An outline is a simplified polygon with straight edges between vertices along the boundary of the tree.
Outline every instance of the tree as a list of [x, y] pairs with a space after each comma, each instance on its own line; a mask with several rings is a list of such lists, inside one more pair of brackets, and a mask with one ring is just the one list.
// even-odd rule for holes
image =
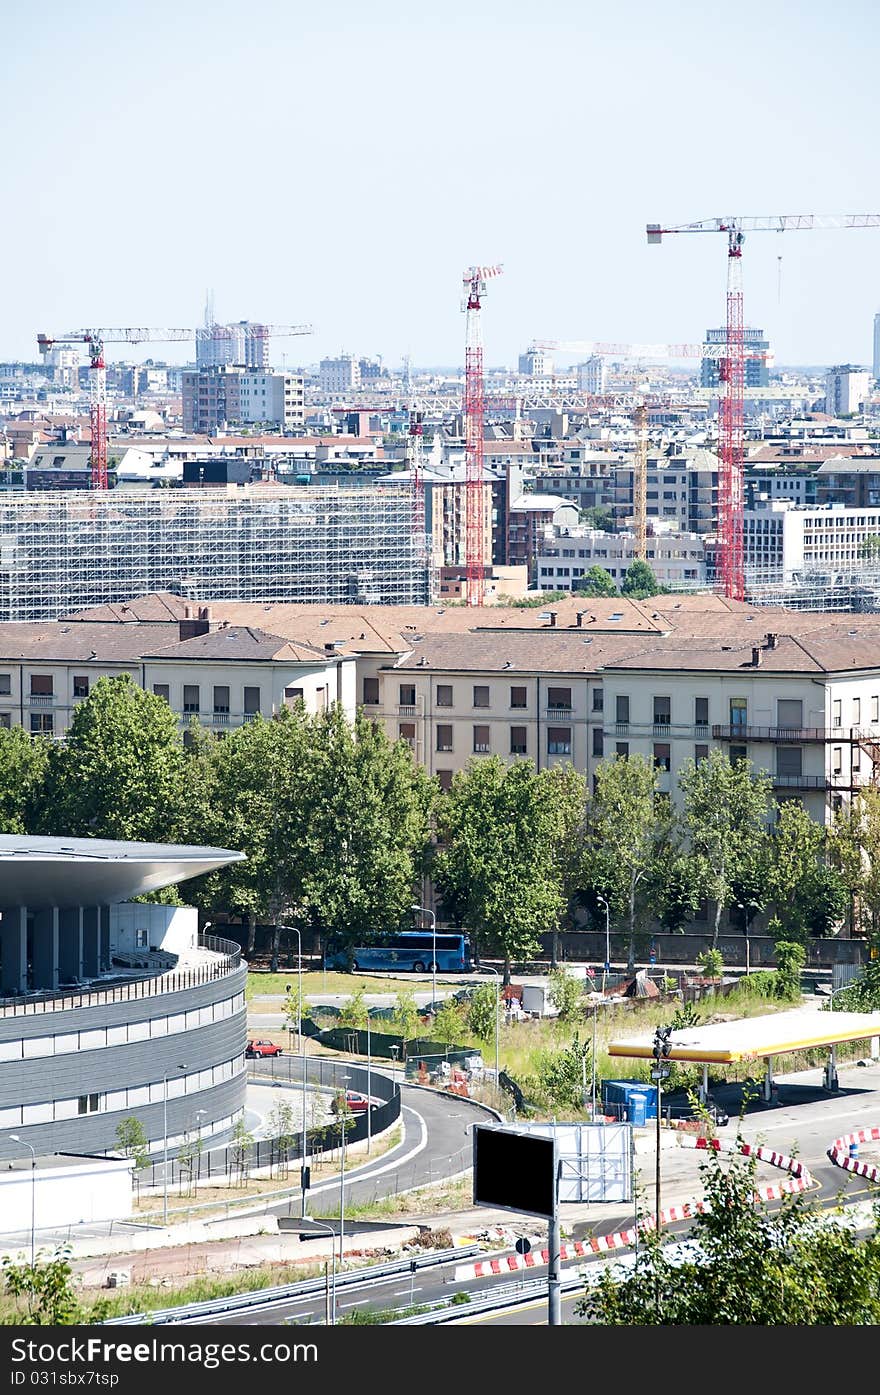
[[18, 835], [33, 831], [40, 818], [43, 802], [43, 790], [51, 745], [50, 738], [42, 736], [31, 737], [20, 727], [0, 728], [0, 833]]
[[290, 1152], [294, 1142], [295, 1134], [295, 1116], [292, 1104], [286, 1100], [279, 1100], [269, 1115], [269, 1124], [277, 1144], [279, 1163], [279, 1176], [287, 1176]]
[[[564, 905], [564, 923], [573, 926], [573, 910], [581, 886], [584, 857], [586, 822], [586, 810], [589, 788], [587, 778], [575, 769], [572, 764], [555, 765], [540, 775], [546, 787], [556, 825], [552, 840], [553, 863]], [[558, 958], [560, 921], [558, 917], [553, 923], [551, 947], [551, 967], [557, 967]]]
[[585, 1080], [590, 1072], [589, 1061], [591, 1048], [588, 1041], [581, 1042], [577, 1032], [568, 1046], [560, 1050], [542, 1054], [538, 1067], [538, 1085], [550, 1108], [578, 1109], [583, 1105]]
[[[375, 940], [410, 920], [413, 888], [426, 867], [438, 787], [423, 767], [416, 762], [407, 741], [390, 742], [383, 729], [360, 714], [352, 726], [339, 706], [309, 721], [313, 768], [306, 796], [306, 819], [301, 805], [289, 803], [278, 823], [283, 842], [281, 866], [291, 865], [290, 884], [303, 916], [319, 936], [327, 929], [349, 946]], [[302, 837], [298, 848], [293, 845], [294, 837]]]
[[54, 743], [49, 753], [40, 831], [49, 834], [156, 842], [176, 841], [183, 825], [185, 759], [175, 715], [165, 700], [139, 688], [128, 674], [98, 680], [87, 699], [77, 705], [65, 742]]
[[133, 1173], [136, 1189], [139, 1197], [138, 1173], [149, 1164], [148, 1138], [143, 1123], [135, 1116], [128, 1116], [118, 1124], [115, 1132], [119, 1151], [133, 1162]]
[[393, 1021], [395, 1029], [404, 1041], [409, 1041], [418, 1035], [420, 1024], [420, 1018], [413, 994], [410, 990], [400, 990], [396, 996]]
[[632, 599], [646, 599], [661, 593], [664, 589], [658, 582], [652, 569], [645, 561], [637, 559], [632, 562], [627, 569], [621, 587], [621, 594]]
[[665, 822], [657, 810], [658, 778], [653, 762], [640, 754], [600, 762], [596, 769], [594, 794], [588, 813], [589, 835], [591, 846], [609, 876], [615, 878], [608, 890], [611, 895], [617, 882], [618, 900], [623, 892], [627, 909], [629, 937], [628, 965], [634, 965], [636, 917], [665, 829]]
[[368, 1019], [368, 1009], [362, 988], [358, 988], [347, 998], [339, 1014], [338, 1022], [340, 1027], [358, 1030], [365, 1030]]
[[781, 940], [776, 943], [775, 952], [777, 967], [775, 981], [777, 996], [786, 1001], [799, 1001], [802, 995], [801, 984], [801, 974], [806, 958], [805, 950], [801, 944]]
[[744, 860], [754, 856], [767, 834], [766, 823], [771, 787], [770, 777], [762, 771], [753, 772], [750, 761], [732, 761], [721, 750], [713, 749], [705, 760], [686, 762], [678, 782], [684, 796], [684, 820], [691, 852], [699, 858], [705, 874], [704, 893], [716, 901], [712, 945], [717, 946], [722, 911], [735, 902], [735, 881], [737, 869]]
[[436, 1013], [431, 1028], [431, 1035], [437, 1041], [447, 1047], [451, 1047], [462, 1044], [462, 1039], [465, 1033], [464, 1015], [459, 1004], [451, 999], [445, 999]]
[[593, 505], [579, 511], [579, 518], [581, 522], [594, 529], [606, 531], [610, 528], [613, 522], [613, 512], [607, 505]]
[[560, 1020], [565, 1021], [575, 1020], [583, 1015], [584, 997], [583, 984], [564, 970], [558, 968], [551, 970], [548, 979], [548, 985], [553, 1002]]
[[786, 1194], [771, 1206], [757, 1196], [756, 1156], [728, 1155], [709, 1149], [701, 1160], [702, 1191], [707, 1207], [697, 1217], [684, 1244], [664, 1246], [662, 1230], [646, 1229], [635, 1265], [604, 1268], [578, 1304], [578, 1312], [590, 1322], [613, 1326], [791, 1325], [795, 1327], [880, 1324], [880, 1239], [876, 1212], [872, 1231], [863, 1237], [849, 1224], [841, 1209], [823, 1213], [819, 1204], [805, 1194]]
[[860, 559], [870, 561], [876, 561], [880, 560], [880, 536], [874, 535], [870, 535], [865, 537], [859, 546], [859, 555]]
[[836, 815], [831, 831], [829, 845], [831, 866], [842, 875], [843, 881], [852, 899], [852, 927], [869, 936], [876, 936], [880, 922], [880, 790], [863, 788], [853, 800], [850, 811]]
[[656, 917], [663, 929], [670, 933], [682, 932], [695, 916], [702, 902], [705, 874], [699, 859], [690, 855], [672, 837], [665, 847], [659, 847], [650, 875], [650, 895]]
[[242, 1117], [236, 1123], [232, 1131], [231, 1140], [231, 1158], [232, 1166], [240, 1185], [244, 1185], [249, 1175], [251, 1154], [254, 1142], [253, 1136], [248, 1129]]
[[466, 1008], [466, 1018], [468, 1029], [483, 1042], [494, 1041], [500, 1012], [498, 987], [496, 983], [485, 983], [478, 986], [468, 1001]]
[[768, 890], [785, 940], [805, 939], [807, 932], [807, 907], [824, 843], [824, 831], [810, 816], [798, 801], [786, 801], [780, 806], [778, 820], [770, 840], [771, 852], [768, 875]]
[[618, 595], [618, 589], [616, 584], [608, 571], [599, 565], [593, 565], [587, 569], [584, 576], [578, 580], [576, 590], [587, 597], [609, 597]]
[[2, 1267], [5, 1293], [24, 1304], [27, 1324], [44, 1326], [83, 1325], [103, 1322], [109, 1310], [109, 1301], [103, 1298], [90, 1306], [81, 1303], [73, 1287], [73, 1271], [70, 1262], [71, 1246], [60, 1246], [49, 1257], [38, 1253], [34, 1264], [13, 1261], [10, 1255], [3, 1256]]
[[444, 899], [451, 895], [464, 905], [466, 922], [479, 938], [481, 950], [487, 947], [504, 958], [504, 982], [509, 983], [511, 961], [533, 957], [539, 946], [539, 935], [555, 923], [565, 907], [558, 854], [565, 819], [559, 815], [564, 786], [548, 772], [536, 773], [531, 761], [522, 760], [508, 766], [495, 756], [471, 761], [466, 770], [455, 775], [450, 793], [438, 809], [438, 851], [433, 868], [434, 879]]
[[696, 955], [696, 964], [701, 970], [704, 977], [711, 979], [720, 979], [723, 969], [723, 958], [719, 949], [715, 947], [705, 949]]

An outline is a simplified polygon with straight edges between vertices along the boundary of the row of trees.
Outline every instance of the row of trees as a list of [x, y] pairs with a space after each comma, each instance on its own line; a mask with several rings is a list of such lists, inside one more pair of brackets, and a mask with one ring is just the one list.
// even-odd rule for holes
[[849, 914], [858, 927], [874, 933], [880, 897], [880, 796], [868, 791], [827, 830], [814, 823], [796, 801], [774, 808], [769, 776], [714, 749], [700, 764], [688, 763], [680, 778], [681, 810], [676, 813], [652, 761], [637, 755], [600, 762], [593, 792], [571, 764], [538, 771], [525, 759], [508, 765], [496, 757], [473, 760], [444, 795], [402, 741], [394, 742], [362, 715], [351, 725], [338, 709], [310, 717], [299, 703], [270, 720], [258, 718], [220, 740], [194, 723], [184, 743], [168, 704], [122, 677], [101, 680], [77, 710], [65, 742], [30, 737], [19, 729], [0, 731], [0, 831], [206, 844], [242, 850], [247, 860], [187, 884], [185, 897], [206, 912], [236, 912], [254, 929], [258, 920], [276, 926], [275, 958], [282, 926], [336, 935], [351, 946], [411, 923], [414, 888], [430, 873], [449, 918], [474, 933], [481, 948], [510, 962], [534, 956], [541, 935], [571, 924], [578, 907], [627, 929], [632, 961], [636, 934], [653, 920], [669, 931], [683, 930], [706, 901], [715, 907], [710, 941], [716, 945], [723, 913], [736, 908], [745, 929], [765, 909], [776, 939], [804, 943], [810, 935], [827, 933]]

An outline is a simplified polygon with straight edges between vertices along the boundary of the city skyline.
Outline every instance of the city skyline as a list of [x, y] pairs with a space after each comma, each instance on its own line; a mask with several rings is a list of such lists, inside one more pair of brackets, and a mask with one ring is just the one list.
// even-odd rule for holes
[[[441, 14], [417, 17], [398, 0], [381, 0], [367, 12], [345, 0], [334, 9], [334, 24], [276, 0], [260, 0], [244, 15], [227, 0], [204, 14], [157, 0], [145, 29], [134, 6], [98, 0], [83, 14], [52, 0], [37, 12], [13, 0], [5, 17], [10, 143], [1, 262], [7, 271], [0, 359], [36, 359], [36, 334], [103, 325], [194, 325], [203, 322], [205, 286], [215, 287], [218, 319], [314, 324], [310, 340], [281, 344], [288, 367], [350, 350], [395, 363], [459, 363], [463, 360], [462, 269], [475, 262], [501, 262], [505, 273], [489, 287], [484, 328], [487, 364], [513, 363], [533, 337], [660, 342], [692, 340], [724, 320], [725, 262], [723, 237], [683, 237], [649, 248], [646, 223], [678, 224], [726, 214], [871, 212], [878, 157], [858, 133], [870, 131], [877, 37], [867, 0], [764, 6], [745, 0], [729, 23], [689, 0], [662, 9], [634, 0], [624, 25], [599, 5], [552, 0], [537, 20], [523, 3], [450, 3]], [[778, 363], [870, 363], [880, 229], [749, 235], [743, 260], [747, 319], [765, 328]], [[185, 347], [155, 345], [128, 356], [186, 361]]]

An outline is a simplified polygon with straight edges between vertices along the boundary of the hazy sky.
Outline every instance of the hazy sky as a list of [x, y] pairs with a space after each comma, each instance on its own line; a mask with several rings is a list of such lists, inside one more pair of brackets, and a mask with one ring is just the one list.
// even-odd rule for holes
[[[532, 337], [643, 341], [694, 340], [723, 319], [726, 260], [723, 234], [684, 236], [648, 248], [646, 222], [677, 224], [728, 214], [880, 212], [877, 127], [878, 11], [872, 0], [617, 0], [450, 0], [430, 7], [394, 0], [306, 5], [299, 0], [2, 1], [0, 49], [4, 54], [0, 358], [36, 358], [35, 333], [102, 325], [196, 326], [202, 322], [206, 287], [213, 287], [217, 318], [313, 323], [310, 339], [277, 341], [290, 366], [341, 351], [381, 355], [388, 366], [462, 362], [461, 271], [472, 262], [504, 264], [485, 301], [484, 337], [489, 364], [511, 363]], [[745, 244], [746, 320], [769, 330], [778, 363], [870, 362], [872, 317], [880, 305], [880, 228], [829, 232], [755, 233]], [[138, 356], [191, 359], [186, 345], [155, 345]]]

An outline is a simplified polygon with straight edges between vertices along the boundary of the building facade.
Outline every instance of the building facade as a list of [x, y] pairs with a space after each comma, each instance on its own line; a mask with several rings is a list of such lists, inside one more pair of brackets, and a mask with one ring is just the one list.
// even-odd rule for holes
[[870, 392], [871, 375], [865, 370], [847, 364], [836, 366], [830, 369], [825, 378], [825, 411], [835, 416], [844, 416], [857, 413]]
[[[744, 330], [745, 366], [745, 387], [760, 388], [769, 386], [769, 364], [770, 342], [764, 337], [764, 330], [747, 326]], [[720, 383], [720, 356], [716, 356], [719, 346], [725, 346], [727, 339], [727, 328], [706, 330], [705, 344], [717, 352], [705, 356], [701, 359], [700, 386], [704, 388], [718, 388]]]

